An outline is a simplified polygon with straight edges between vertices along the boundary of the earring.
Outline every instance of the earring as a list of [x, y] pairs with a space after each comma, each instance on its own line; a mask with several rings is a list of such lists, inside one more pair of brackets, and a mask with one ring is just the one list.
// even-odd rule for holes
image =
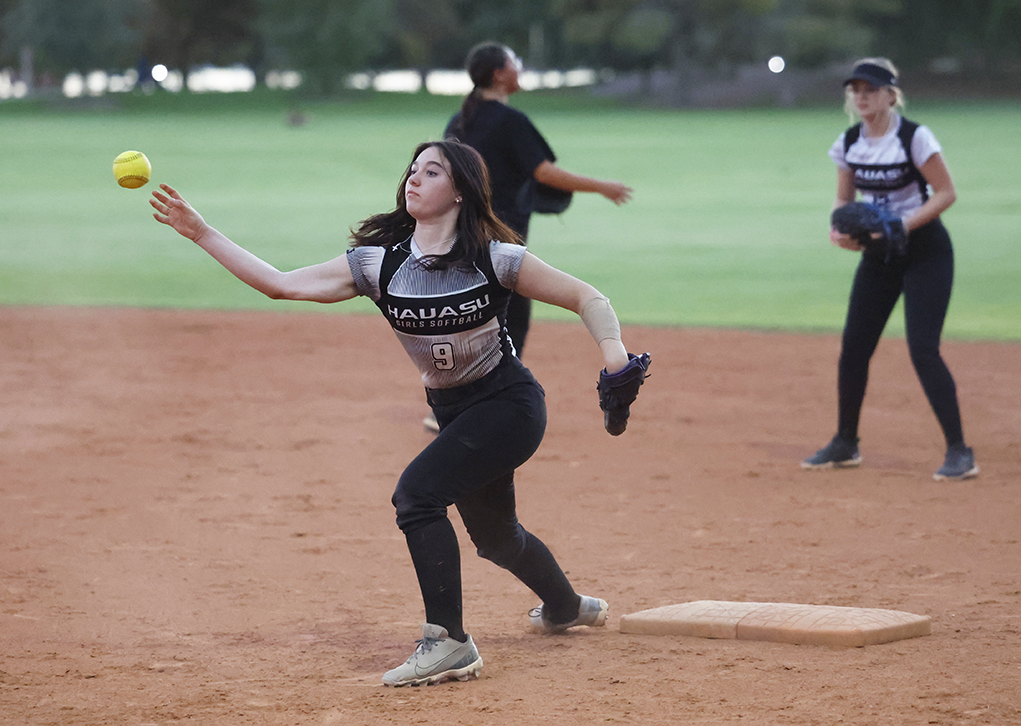
[[459, 204], [462, 202], [462, 198], [459, 196], [455, 199], [455, 203]]

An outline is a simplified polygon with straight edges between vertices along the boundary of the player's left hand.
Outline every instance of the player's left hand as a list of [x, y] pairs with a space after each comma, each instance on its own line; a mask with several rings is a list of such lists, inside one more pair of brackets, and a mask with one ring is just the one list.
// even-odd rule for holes
[[605, 182], [600, 192], [605, 197], [619, 206], [628, 202], [631, 198], [633, 193], [633, 189], [620, 182]]
[[604, 427], [612, 436], [618, 436], [626, 430], [631, 405], [636, 399], [640, 388], [648, 374], [648, 369], [651, 363], [651, 356], [648, 352], [641, 355], [629, 354], [629, 363], [622, 369], [610, 375], [605, 368], [601, 371], [597, 385], [600, 407], [604, 413]]

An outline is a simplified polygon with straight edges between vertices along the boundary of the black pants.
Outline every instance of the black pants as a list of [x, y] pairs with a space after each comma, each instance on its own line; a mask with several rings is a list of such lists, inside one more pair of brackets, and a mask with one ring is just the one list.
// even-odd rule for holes
[[392, 500], [397, 512], [397, 523], [405, 535], [422, 592], [427, 622], [445, 627], [452, 637], [463, 637], [460, 555], [456, 534], [447, 516], [447, 507], [455, 505], [479, 555], [508, 570], [538, 595], [553, 622], [570, 621], [577, 613], [578, 597], [546, 545], [520, 525], [517, 520], [513, 472], [535, 452], [543, 437], [546, 424], [545, 392], [516, 358], [508, 357], [500, 366], [477, 383], [456, 389], [426, 391], [441, 430], [434, 440], [409, 465], [400, 478]]
[[912, 362], [930, 404], [940, 424], [948, 446], [964, 442], [955, 382], [940, 353], [940, 341], [953, 285], [954, 259], [950, 236], [940, 221], [936, 220], [912, 232], [908, 256], [887, 263], [879, 257], [864, 253], [853, 282], [842, 344], [838, 373], [838, 432], [849, 440], [857, 437], [861, 407], [865, 396], [870, 361], [898, 298], [903, 294], [907, 344]]

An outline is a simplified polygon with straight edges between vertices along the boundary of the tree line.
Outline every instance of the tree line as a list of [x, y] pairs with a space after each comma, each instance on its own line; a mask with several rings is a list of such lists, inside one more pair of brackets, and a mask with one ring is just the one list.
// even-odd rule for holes
[[302, 71], [308, 92], [329, 95], [351, 71], [396, 68], [458, 68], [470, 46], [484, 39], [510, 44], [532, 68], [567, 68], [581, 65], [625, 71], [701, 69], [719, 73], [781, 54], [790, 67], [811, 69], [868, 55], [891, 56], [903, 69], [918, 69], [941, 63], [989, 78], [1021, 68], [1021, 0], [651, 0], [302, 0], [71, 0], [0, 0], [0, 66], [17, 69], [30, 60], [36, 79], [60, 78], [70, 71], [127, 69], [158, 62], [183, 72], [202, 65], [246, 64], [259, 74], [274, 68]]

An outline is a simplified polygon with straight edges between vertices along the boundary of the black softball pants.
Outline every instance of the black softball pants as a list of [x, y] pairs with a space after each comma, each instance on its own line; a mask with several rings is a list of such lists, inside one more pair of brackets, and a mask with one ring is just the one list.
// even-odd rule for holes
[[404, 532], [423, 596], [427, 622], [444, 627], [453, 638], [464, 638], [459, 543], [447, 514], [447, 507], [455, 505], [479, 555], [508, 570], [539, 596], [552, 620], [562, 622], [575, 616], [579, 598], [548, 548], [517, 521], [513, 472], [535, 452], [543, 437], [547, 420], [543, 389], [516, 358], [508, 356], [500, 366], [477, 383], [451, 390], [427, 390], [427, 397], [441, 428], [435, 439], [411, 462], [401, 476], [392, 499], [397, 515], [397, 524]]
[[964, 442], [955, 382], [940, 353], [940, 341], [951, 294], [954, 270], [954, 257], [949, 233], [938, 219], [910, 233], [909, 255], [886, 264], [880, 256], [864, 254], [855, 274], [842, 341], [838, 372], [838, 433], [852, 441], [857, 437], [860, 413], [866, 390], [870, 360], [897, 301], [903, 293], [907, 343], [912, 363], [949, 446]]

